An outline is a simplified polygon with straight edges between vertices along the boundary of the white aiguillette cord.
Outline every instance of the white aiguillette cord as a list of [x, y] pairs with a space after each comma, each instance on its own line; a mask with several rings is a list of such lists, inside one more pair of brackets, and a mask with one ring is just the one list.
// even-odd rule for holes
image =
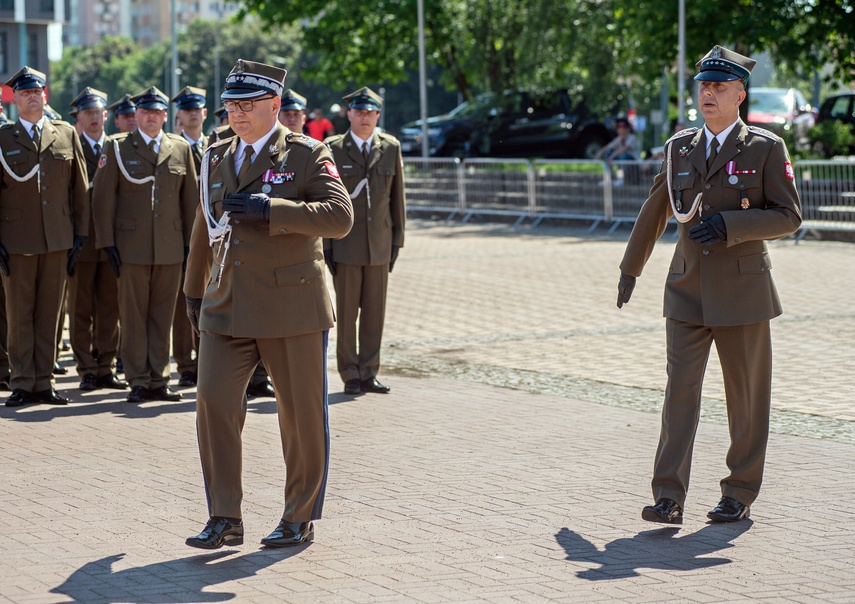
[[211, 148], [205, 151], [202, 161], [199, 179], [200, 203], [205, 217], [210, 246], [219, 245], [215, 255], [215, 260], [222, 254], [219, 265], [219, 271], [217, 285], [219, 287], [222, 277], [226, 256], [230, 247], [231, 236], [233, 227], [230, 223], [229, 211], [224, 211], [219, 221], [216, 220], [210, 206], [208, 191], [209, 159]]
[[370, 193], [370, 188], [368, 182], [368, 177], [366, 176], [358, 183], [353, 192], [350, 192], [349, 195], [352, 201], [356, 199], [360, 194], [362, 192], [363, 188], [366, 189], [367, 197], [367, 204], [369, 209], [371, 208]]
[[21, 183], [25, 182], [36, 176], [37, 180], [37, 187], [39, 192], [41, 191], [40, 178], [41, 175], [40, 170], [40, 161], [36, 163], [32, 169], [23, 177], [16, 174], [8, 164], [3, 153], [0, 152], [0, 161], [6, 173], [14, 180]]
[[688, 213], [683, 213], [678, 210], [674, 199], [673, 184], [673, 178], [671, 148], [674, 141], [670, 141], [665, 151], [666, 155], [667, 175], [667, 183], [670, 202], [674, 216], [679, 223], [686, 223], [692, 219], [696, 212], [700, 215], [700, 206], [702, 198], [702, 193], [699, 193], [693, 201]]
[[146, 183], [151, 182], [151, 205], [152, 211], [154, 210], [155, 200], [155, 175], [150, 175], [142, 179], [138, 179], [130, 176], [125, 167], [121, 155], [118, 140], [113, 140], [114, 151], [119, 169], [126, 180], [133, 184], [141, 185]]

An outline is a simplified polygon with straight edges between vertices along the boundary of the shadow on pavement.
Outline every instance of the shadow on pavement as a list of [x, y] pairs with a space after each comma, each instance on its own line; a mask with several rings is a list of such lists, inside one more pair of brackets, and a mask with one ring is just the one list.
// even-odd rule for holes
[[243, 555], [236, 555], [231, 551], [223, 551], [114, 571], [113, 564], [123, 559], [125, 554], [117, 554], [87, 563], [72, 573], [64, 583], [52, 589], [51, 593], [67, 595], [74, 601], [89, 604], [111, 604], [121, 602], [134, 602], [140, 604], [154, 604], [178, 602], [196, 603], [229, 601], [236, 597], [235, 593], [202, 591], [212, 586], [245, 579], [274, 564], [298, 554], [312, 545], [308, 543], [295, 548], [283, 550], [264, 549]]
[[593, 581], [617, 579], [639, 576], [638, 569], [642, 568], [685, 571], [701, 569], [731, 563], [730, 559], [719, 557], [708, 558], [703, 557], [735, 546], [730, 543], [752, 527], [753, 521], [747, 520], [730, 524], [708, 524], [699, 531], [679, 537], [674, 536], [681, 530], [677, 527], [666, 527], [640, 532], [635, 537], [617, 539], [607, 544], [602, 551], [579, 534], [565, 527], [556, 534], [556, 540], [565, 550], [567, 560], [596, 564], [600, 567], [577, 572], [577, 577]]

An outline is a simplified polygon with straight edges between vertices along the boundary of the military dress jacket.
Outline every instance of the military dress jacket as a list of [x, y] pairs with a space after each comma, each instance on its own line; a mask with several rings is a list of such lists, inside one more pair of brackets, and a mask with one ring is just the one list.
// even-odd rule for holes
[[[75, 235], [89, 236], [90, 207], [85, 163], [82, 146], [74, 128], [66, 122], [45, 120], [41, 140], [41, 150], [37, 150], [29, 132], [19, 121], [0, 126], [0, 147], [5, 165], [0, 168], [0, 243], [11, 254], [39, 254], [70, 249]], [[29, 175], [28, 179], [22, 181], [16, 180]]]
[[195, 167], [190, 146], [182, 136], [164, 132], [156, 159], [138, 131], [113, 136], [100, 160], [93, 187], [93, 210], [95, 214], [96, 248], [115, 246], [123, 263], [150, 265], [164, 265], [183, 263], [185, 257], [184, 250], [189, 244], [198, 196]]
[[197, 212], [184, 286], [185, 296], [203, 298], [200, 321], [200, 330], [240, 338], [282, 338], [326, 330], [333, 326], [334, 314], [325, 279], [322, 238], [340, 238], [347, 234], [353, 224], [353, 208], [327, 148], [317, 141], [278, 125], [262, 150], [256, 157], [243, 181], [238, 183], [233, 157], [240, 139], [236, 137], [212, 144], [204, 157], [203, 166], [207, 168], [207, 182], [200, 180], [215, 222], [222, 218], [222, 200], [231, 193], [266, 193], [270, 199], [269, 223], [229, 218], [232, 229], [229, 248], [216, 243], [211, 254], [205, 216], [200, 205]]
[[[90, 236], [81, 250], [78, 258], [78, 262], [95, 262], [106, 259], [103, 252], [96, 249], [95, 242], [94, 211], [92, 211], [91, 197], [93, 192], [91, 186], [97, 171], [99, 159], [101, 154], [96, 154], [94, 150], [87, 140], [81, 136], [80, 138], [86, 165], [87, 176], [90, 188], [89, 190], [90, 204], [90, 223], [89, 230]], [[105, 146], [109, 141], [109, 137], [105, 139]]]
[[[706, 166], [706, 142], [703, 128], [681, 131], [669, 140], [672, 166], [671, 189], [675, 208], [685, 214], [698, 195], [702, 194], [698, 212], [705, 217], [720, 213], [726, 226], [727, 241], [699, 246], [688, 238], [689, 230], [700, 222], [697, 213], [685, 223], [678, 222], [678, 238], [665, 286], [664, 317], [699, 325], [716, 326], [746, 325], [768, 320], [781, 314], [782, 308], [770, 271], [772, 266], [765, 241], [792, 234], [801, 224], [800, 203], [786, 146], [780, 138], [765, 129], [746, 126], [740, 119], [726, 139], [709, 171]], [[622, 272], [639, 277], [656, 242], [674, 215], [669, 192], [666, 159], [638, 216], [620, 266]]]
[[[325, 247], [332, 248], [334, 261], [363, 266], [389, 264], [392, 246], [403, 247], [406, 216], [402, 157], [400, 144], [396, 138], [385, 133], [375, 132], [368, 159], [367, 166], [360, 150], [348, 130], [345, 134], [328, 137], [325, 142], [330, 148], [343, 183], [350, 194], [355, 192], [360, 183], [367, 174], [368, 184], [352, 199], [354, 210], [354, 225], [349, 235], [341, 240], [325, 242]], [[370, 204], [368, 197], [370, 191]]]

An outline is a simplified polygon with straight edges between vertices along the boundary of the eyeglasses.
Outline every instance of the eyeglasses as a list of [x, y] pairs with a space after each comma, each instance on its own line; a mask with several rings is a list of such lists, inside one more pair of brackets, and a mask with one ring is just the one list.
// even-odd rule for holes
[[276, 97], [269, 96], [258, 99], [237, 101], [224, 101], [223, 106], [227, 113], [232, 113], [238, 111], [238, 110], [245, 113], [253, 111], [254, 104], [258, 102], [270, 100]]

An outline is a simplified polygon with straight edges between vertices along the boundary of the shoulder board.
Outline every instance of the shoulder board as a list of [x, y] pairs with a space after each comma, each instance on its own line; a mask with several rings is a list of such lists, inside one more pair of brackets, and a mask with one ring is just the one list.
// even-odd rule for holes
[[676, 139], [695, 134], [700, 130], [696, 127], [692, 127], [680, 131], [671, 136], [666, 143]]
[[219, 147], [226, 146], [231, 143], [231, 139], [234, 137], [226, 137], [228, 138], [219, 139], [210, 143], [208, 146], [208, 149], [216, 148]]
[[394, 143], [399, 144], [399, 142], [397, 138], [391, 134], [384, 132], [380, 133], [380, 132], [376, 133], [378, 134], [380, 138], [388, 141]]
[[754, 126], [748, 125], [747, 129], [751, 132], [769, 139], [773, 141], [777, 141], [781, 139], [779, 137], [769, 130]]
[[[164, 135], [168, 138], [172, 139], [173, 140], [181, 140], [187, 142], [185, 137], [182, 135], [173, 133], [165, 132], [164, 131]], [[189, 146], [189, 141], [188, 144]]]
[[312, 149], [317, 145], [321, 143], [317, 140], [302, 134], [291, 132], [286, 137], [286, 141], [290, 143], [295, 143], [300, 144], [310, 149]]
[[0, 125], [0, 130], [7, 129], [8, 129], [14, 126], [14, 122], [10, 122], [12, 121]]
[[343, 139], [345, 135], [343, 134], [335, 134], [323, 140], [324, 144], [329, 145], [339, 141], [339, 140]]

